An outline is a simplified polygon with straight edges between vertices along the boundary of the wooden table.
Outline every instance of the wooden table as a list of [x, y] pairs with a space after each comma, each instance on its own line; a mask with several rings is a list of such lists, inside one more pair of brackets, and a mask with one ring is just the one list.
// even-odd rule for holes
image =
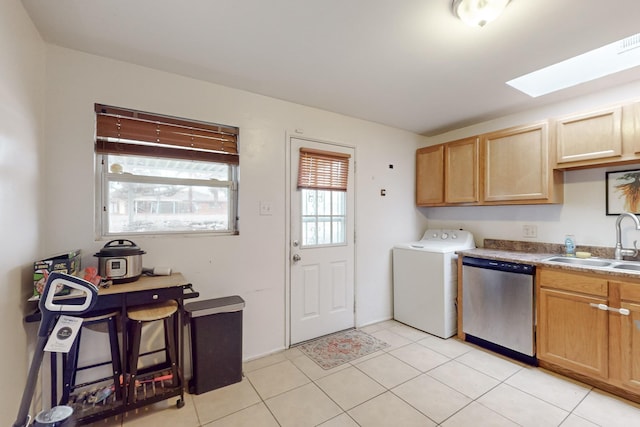
[[[183, 333], [184, 315], [183, 300], [198, 297], [199, 295], [181, 273], [174, 273], [169, 276], [142, 276], [137, 281], [128, 283], [111, 285], [107, 288], [99, 288], [97, 304], [85, 316], [109, 310], [120, 312], [121, 331], [128, 331], [127, 309], [131, 307], [173, 300], [177, 301], [179, 308], [177, 314], [176, 330], [178, 346], [178, 385], [170, 389], [163, 389], [157, 394], [154, 386], [154, 394], [129, 404], [126, 394], [126, 386], [123, 398], [104, 405], [96, 405], [90, 408], [75, 409], [78, 425], [86, 424], [173, 397], [178, 396], [177, 406], [181, 408], [184, 404], [184, 391], [185, 383], [183, 373], [184, 344]], [[51, 406], [59, 405], [58, 396], [57, 353], [51, 353]], [[122, 333], [121, 359], [124, 372], [128, 372], [127, 355], [129, 345], [126, 333]], [[69, 295], [59, 296], [54, 299], [73, 301], [81, 299], [80, 291], [73, 291]], [[25, 317], [27, 321], [39, 321], [39, 310]], [[38, 297], [29, 299], [36, 302]]]

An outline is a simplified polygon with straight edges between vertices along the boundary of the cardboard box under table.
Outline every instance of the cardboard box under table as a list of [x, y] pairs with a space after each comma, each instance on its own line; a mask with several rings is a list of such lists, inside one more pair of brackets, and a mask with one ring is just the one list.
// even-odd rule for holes
[[193, 370], [193, 376], [189, 384], [189, 392], [193, 394], [200, 394], [238, 382], [242, 381], [242, 313], [245, 303], [240, 296], [230, 296], [221, 298], [193, 302], [185, 305], [184, 308], [190, 318]]

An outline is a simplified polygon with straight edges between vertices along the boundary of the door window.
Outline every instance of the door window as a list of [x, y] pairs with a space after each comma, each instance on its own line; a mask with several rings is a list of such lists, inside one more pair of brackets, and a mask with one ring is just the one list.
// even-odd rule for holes
[[303, 187], [301, 196], [302, 247], [307, 247], [333, 245], [342, 245], [346, 244], [346, 192], [342, 191], [328, 190], [305, 189]]

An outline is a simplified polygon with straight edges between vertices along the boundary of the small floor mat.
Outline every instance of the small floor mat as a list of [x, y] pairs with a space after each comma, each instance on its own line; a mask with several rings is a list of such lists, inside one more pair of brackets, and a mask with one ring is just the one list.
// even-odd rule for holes
[[317, 364], [324, 369], [331, 369], [387, 347], [390, 345], [383, 341], [364, 332], [355, 329], [340, 332], [313, 340], [302, 344], [297, 347]]

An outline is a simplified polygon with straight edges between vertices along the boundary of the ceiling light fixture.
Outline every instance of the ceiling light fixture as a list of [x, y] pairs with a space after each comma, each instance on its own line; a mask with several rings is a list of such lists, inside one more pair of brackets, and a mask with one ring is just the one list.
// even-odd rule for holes
[[511, 0], [453, 0], [453, 13], [456, 16], [469, 26], [478, 26], [482, 27], [486, 24], [498, 18]]

